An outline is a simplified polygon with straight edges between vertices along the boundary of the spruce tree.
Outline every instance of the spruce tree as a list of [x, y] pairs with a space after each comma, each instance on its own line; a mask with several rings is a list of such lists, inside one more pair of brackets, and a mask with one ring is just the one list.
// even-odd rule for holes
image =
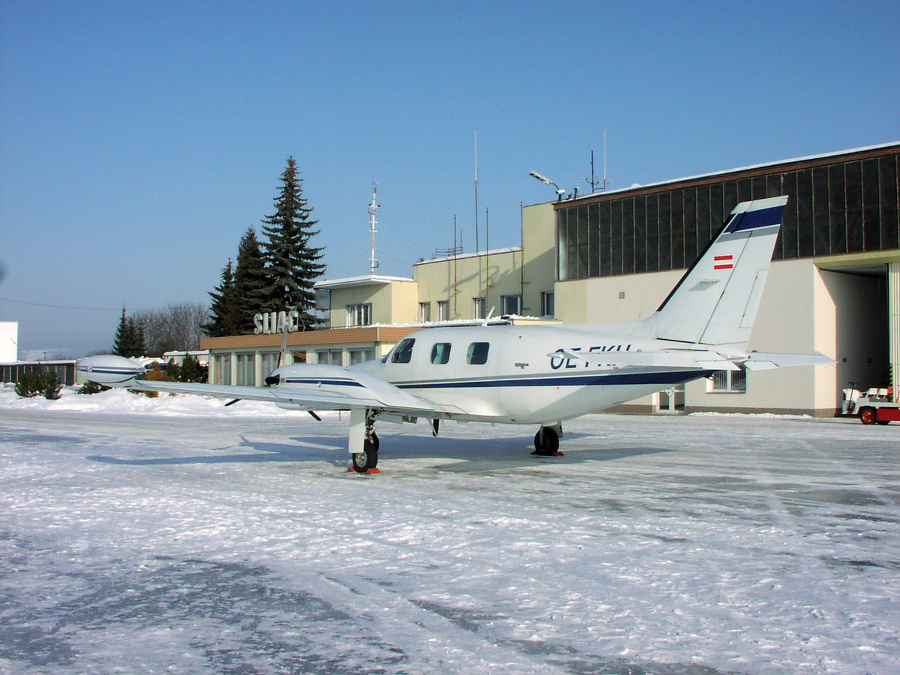
[[183, 382], [206, 382], [206, 375], [204, 367], [201, 367], [198, 360], [189, 354], [185, 355], [177, 380]]
[[265, 267], [265, 261], [255, 229], [251, 226], [242, 238], [239, 245], [236, 267], [234, 273], [234, 284], [235, 302], [237, 307], [236, 326], [238, 333], [252, 333], [254, 328], [254, 315], [266, 308], [268, 281], [268, 277]]
[[131, 317], [126, 317], [126, 309], [123, 307], [121, 319], [117, 328], [113, 350], [114, 354], [126, 357], [136, 357], [143, 356], [145, 351], [143, 325]]
[[314, 281], [324, 273], [325, 267], [321, 262], [323, 249], [310, 246], [310, 240], [318, 231], [312, 229], [318, 222], [311, 219], [312, 211], [302, 193], [302, 180], [299, 176], [294, 158], [289, 156], [286, 168], [282, 175], [282, 185], [275, 201], [276, 213], [263, 220], [263, 232], [268, 239], [263, 245], [268, 283], [263, 311], [298, 310], [302, 329], [314, 327], [318, 321], [313, 313], [315, 304]]
[[222, 272], [220, 284], [209, 294], [212, 299], [210, 310], [210, 321], [203, 326], [210, 337], [220, 337], [239, 334], [239, 328], [240, 324], [238, 299], [236, 293], [233, 264], [230, 258]]

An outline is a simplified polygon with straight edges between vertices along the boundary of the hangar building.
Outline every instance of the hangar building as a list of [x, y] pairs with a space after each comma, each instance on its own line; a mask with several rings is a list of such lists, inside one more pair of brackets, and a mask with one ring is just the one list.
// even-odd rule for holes
[[[840, 392], [850, 380], [865, 387], [896, 385], [900, 358], [900, 142], [772, 163], [523, 207], [521, 247], [424, 260], [414, 265], [412, 278], [368, 276], [318, 282], [320, 307], [330, 316], [330, 329], [288, 335], [294, 359], [348, 365], [363, 359], [384, 356], [404, 335], [437, 322], [482, 319], [489, 313], [579, 323], [638, 320], [651, 315], [717, 231], [735, 205], [749, 199], [786, 195], [790, 198], [749, 347], [761, 351], [808, 353], [819, 351], [835, 359], [837, 364], [751, 372], [729, 372], [623, 406], [625, 410], [768, 411], [832, 416], [840, 406]], [[280, 334], [206, 338], [201, 347], [211, 349], [211, 381], [259, 385], [278, 356]]]

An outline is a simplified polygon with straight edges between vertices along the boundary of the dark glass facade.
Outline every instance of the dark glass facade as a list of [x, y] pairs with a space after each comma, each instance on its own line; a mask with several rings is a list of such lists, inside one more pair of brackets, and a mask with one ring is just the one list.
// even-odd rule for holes
[[558, 278], [568, 280], [688, 268], [717, 232], [737, 203], [747, 200], [786, 195], [790, 196], [773, 258], [777, 260], [900, 249], [900, 186], [900, 144], [878, 149], [846, 153], [829, 158], [801, 160], [681, 182], [655, 188], [640, 188], [615, 194], [596, 195], [557, 207]]

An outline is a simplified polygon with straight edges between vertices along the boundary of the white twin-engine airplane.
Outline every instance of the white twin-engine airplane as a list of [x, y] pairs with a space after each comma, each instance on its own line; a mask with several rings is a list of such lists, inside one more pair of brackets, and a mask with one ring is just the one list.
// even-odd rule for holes
[[534, 440], [535, 455], [557, 455], [563, 422], [723, 370], [754, 369], [833, 362], [822, 355], [763, 354], [746, 350], [787, 200], [787, 196], [739, 203], [721, 231], [654, 314], [641, 322], [555, 326], [489, 325], [426, 328], [405, 338], [384, 358], [345, 368], [331, 365], [295, 364], [278, 367], [266, 379], [266, 387], [232, 386], [138, 380], [143, 369], [123, 356], [89, 356], [78, 365], [83, 378], [103, 384], [136, 390], [210, 395], [231, 399], [271, 401], [280, 407], [310, 411], [350, 410], [349, 445], [353, 471], [376, 473], [379, 443], [374, 427], [377, 419], [415, 423], [419, 417], [429, 420], [436, 436], [441, 420], [540, 425]]

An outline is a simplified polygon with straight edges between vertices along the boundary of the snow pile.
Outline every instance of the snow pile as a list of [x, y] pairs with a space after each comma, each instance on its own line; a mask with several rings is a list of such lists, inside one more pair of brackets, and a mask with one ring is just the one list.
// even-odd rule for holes
[[226, 402], [223, 398], [161, 394], [157, 397], [149, 397], [142, 393], [135, 393], [119, 388], [89, 395], [78, 394], [79, 387], [62, 387], [60, 400], [51, 401], [41, 397], [21, 398], [15, 393], [14, 384], [1, 384], [0, 389], [0, 409], [12, 412], [17, 410], [82, 412], [93, 413], [129, 413], [176, 416], [180, 415], [223, 416], [284, 416], [290, 413], [265, 402], [241, 401], [233, 406], [225, 407]]

